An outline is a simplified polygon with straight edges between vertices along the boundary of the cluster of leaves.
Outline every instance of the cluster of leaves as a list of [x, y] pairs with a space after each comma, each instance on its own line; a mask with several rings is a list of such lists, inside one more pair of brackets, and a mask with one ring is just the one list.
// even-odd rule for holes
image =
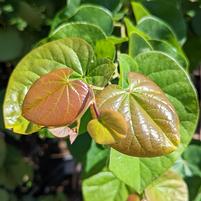
[[[120, 1], [83, 1], [83, 5], [79, 0], [69, 1], [67, 6], [57, 14], [52, 23], [49, 35], [38, 43], [35, 48], [20, 61], [10, 78], [4, 102], [4, 119], [6, 128], [11, 128], [15, 133], [30, 134], [38, 131], [43, 135], [47, 127], [50, 133], [62, 137], [69, 135], [74, 142], [77, 130], [79, 134], [76, 140], [69, 148], [74, 156], [83, 163], [83, 194], [86, 201], [97, 201], [101, 200], [112, 201], [122, 201], [127, 199], [129, 194], [136, 193], [151, 201], [160, 193], [161, 200], [170, 199], [165, 194], [170, 191], [160, 191], [160, 184], [176, 194], [179, 200], [188, 200], [188, 195], [186, 186], [182, 179], [171, 172], [167, 173], [157, 181], [154, 181], [168, 170], [180, 156], [192, 138], [198, 120], [198, 103], [196, 93], [187, 73], [189, 63], [181, 46], [185, 40], [183, 19], [178, 11], [177, 2], [164, 4], [170, 9], [174, 8], [174, 16], [179, 19], [180, 26], [175, 25], [172, 18], [168, 18], [164, 11], [157, 8], [158, 1], [126, 2]], [[87, 130], [97, 143], [108, 144], [113, 148], [99, 145], [87, 138]], [[134, 14], [135, 20], [129, 15], [130, 11]], [[174, 189], [170, 186], [175, 183]], [[91, 116], [89, 109], [92, 104], [91, 111]]]

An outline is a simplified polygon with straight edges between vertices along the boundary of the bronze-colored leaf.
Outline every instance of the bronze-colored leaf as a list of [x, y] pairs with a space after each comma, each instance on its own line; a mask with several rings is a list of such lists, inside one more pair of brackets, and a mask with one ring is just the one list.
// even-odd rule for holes
[[100, 111], [107, 109], [111, 109], [119, 112], [123, 115], [129, 126], [128, 133], [125, 139], [119, 139], [112, 147], [117, 150], [128, 155], [135, 156], [157, 156], [167, 154], [175, 150], [180, 142], [179, 131], [179, 120], [174, 108], [160, 88], [152, 81], [148, 78], [141, 74], [135, 73], [129, 73], [129, 80], [130, 84], [128, 89], [122, 89], [116, 85], [110, 85], [101, 92], [96, 96], [97, 103]]
[[89, 105], [92, 98], [91, 90], [87, 84], [80, 80], [71, 79], [70, 76], [73, 71], [69, 68], [63, 68], [51, 72], [43, 76], [34, 83], [26, 95], [23, 104], [22, 110], [22, 114], [25, 118], [34, 123], [39, 125], [46, 126], [65, 126], [71, 124], [79, 118], [82, 113], [86, 110]]
[[100, 118], [91, 120], [88, 124], [87, 129], [92, 138], [97, 142], [95, 143], [104, 144], [113, 144], [119, 139], [125, 138], [127, 133], [128, 128], [127, 123], [124, 119], [124, 117], [118, 112], [110, 110], [106, 110], [101, 112], [99, 117]]

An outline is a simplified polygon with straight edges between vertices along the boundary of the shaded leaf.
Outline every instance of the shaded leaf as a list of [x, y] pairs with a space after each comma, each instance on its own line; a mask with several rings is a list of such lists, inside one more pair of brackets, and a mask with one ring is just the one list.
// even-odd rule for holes
[[[25, 118], [34, 123], [43, 126], [62, 126], [69, 125], [76, 121], [79, 117], [81, 113], [87, 109], [89, 105], [92, 98], [91, 91], [87, 84], [79, 80], [71, 80], [70, 76], [74, 72], [69, 68], [63, 68], [56, 70], [44, 75], [33, 84], [27, 93], [24, 100], [22, 108], [22, 114]], [[61, 132], [60, 128], [53, 131], [53, 135], [56, 131]]]
[[109, 155], [109, 151], [111, 151], [107, 148], [102, 146], [103, 145], [96, 144], [93, 140], [90, 147], [86, 155], [86, 158], [83, 163], [83, 168], [82, 177], [86, 178], [93, 175], [98, 173], [99, 172], [106, 166], [106, 163], [108, 159]]
[[119, 139], [125, 138], [125, 137], [127, 133], [127, 124], [125, 121], [123, 116], [118, 112], [113, 111], [108, 109], [109, 110], [105, 110], [101, 111], [100, 116], [96, 119], [91, 120], [88, 124], [87, 129], [92, 138], [99, 144], [112, 144], [116, 142]]
[[107, 201], [119, 201], [126, 200], [128, 196], [128, 193], [125, 184], [119, 180], [110, 172], [101, 172], [89, 178], [84, 180], [83, 183], [82, 187], [84, 198], [85, 201], [98, 201], [102, 200]]
[[146, 34], [152, 39], [164, 40], [170, 43], [176, 47], [177, 49], [181, 49], [179, 44], [178, 43], [175, 35], [171, 28], [166, 23], [161, 20], [157, 18], [152, 16], [148, 16], [141, 19], [138, 23], [137, 28]]
[[112, 32], [113, 28], [113, 24], [112, 15], [109, 10], [106, 9], [102, 7], [90, 5], [83, 5], [78, 8], [75, 14], [71, 19], [70, 17], [70, 21], [85, 22], [96, 25], [97, 26], [103, 30], [107, 35], [110, 35]]
[[131, 33], [130, 37], [129, 38], [129, 56], [130, 54], [133, 58], [139, 54], [147, 51], [151, 51], [153, 49], [151, 45], [148, 40], [146, 40], [143, 36], [138, 34], [139, 33]]
[[[153, 0], [149, 1], [143, 0], [142, 3], [149, 12], [154, 15], [160, 18], [170, 25], [176, 34], [176, 35], [182, 45], [185, 41], [186, 37], [186, 26], [185, 19], [183, 16], [183, 8], [181, 2], [176, 0], [166, 1], [168, 0], [163, 0], [157, 1], [159, 0]], [[171, 14], [170, 12], [171, 10]]]
[[0, 136], [0, 166], [1, 168], [4, 163], [6, 155], [6, 144], [4, 138]]
[[33, 174], [33, 170], [31, 166], [24, 160], [20, 152], [14, 147], [8, 144], [7, 145], [7, 149], [6, 156], [3, 167], [0, 168], [0, 185], [2, 185], [6, 187], [7, 189], [14, 190], [17, 186], [22, 184], [24, 176], [25, 176], [29, 179], [32, 179]]
[[127, 136], [125, 139], [119, 140], [112, 147], [123, 153], [134, 156], [156, 156], [165, 154], [170, 153], [175, 150], [179, 143], [179, 132], [178, 128], [179, 122], [177, 115], [173, 107], [159, 87], [153, 82], [149, 79], [141, 74], [131, 72], [128, 76], [130, 84], [128, 89], [121, 89], [115, 85], [111, 85], [105, 88], [101, 93], [97, 95], [96, 99], [100, 110], [111, 109], [119, 112], [122, 114], [129, 125], [129, 131]]
[[20, 35], [18, 31], [14, 29], [10, 28], [4, 29], [0, 28], [0, 45], [1, 43], [0, 50], [0, 61], [6, 61], [15, 59], [21, 55], [23, 51], [24, 45], [23, 40]]
[[173, 201], [171, 200], [180, 201], [188, 201], [188, 191], [187, 187], [185, 183], [179, 175], [172, 171], [169, 171], [166, 173], [151, 184], [145, 191], [145, 197], [147, 201], [159, 201], [157, 200], [164, 201]]

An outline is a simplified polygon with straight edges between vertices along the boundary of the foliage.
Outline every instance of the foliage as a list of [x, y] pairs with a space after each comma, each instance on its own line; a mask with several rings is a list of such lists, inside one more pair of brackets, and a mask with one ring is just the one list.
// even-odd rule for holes
[[[5, 29], [0, 29], [1, 43], [7, 48], [4, 52], [0, 47], [0, 61], [18, 62], [9, 79], [3, 105], [3, 112], [5, 127], [15, 133], [27, 135], [35, 133], [45, 138], [64, 137], [69, 136], [71, 144], [66, 140], [72, 155], [83, 164], [82, 177], [82, 188], [85, 201], [124, 201], [132, 194], [150, 201], [188, 200], [187, 182], [190, 200], [195, 201], [200, 200], [200, 148], [196, 145], [191, 145], [187, 148], [194, 134], [197, 125], [199, 113], [199, 105], [196, 91], [190, 78], [190, 73], [200, 64], [200, 56], [192, 43], [198, 45], [200, 41], [200, 31], [198, 27], [200, 20], [200, 2], [193, 3], [187, 0], [179, 1], [151, 0], [128, 1], [68, 0], [66, 6], [62, 5], [57, 13], [48, 13], [48, 9], [44, 8], [45, 0], [35, 5], [32, 1], [2, 3], [1, 16], [11, 26]], [[31, 181], [33, 170], [28, 168], [20, 153], [2, 140], [0, 150], [0, 182], [8, 189], [14, 189], [22, 184], [22, 180], [25, 173]], [[26, 45], [21, 34], [33, 32], [44, 29], [45, 33], [33, 39], [32, 44]], [[59, 195], [34, 198], [25, 196], [22, 200], [65, 200], [65, 196]], [[0, 195], [6, 200], [10, 200], [7, 190], [0, 189]], [[33, 45], [32, 50], [18, 61], [18, 59]], [[189, 188], [195, 180], [196, 189]], [[14, 178], [10, 184], [8, 178], [10, 174]], [[174, 173], [167, 170], [174, 165]], [[19, 173], [15, 175], [14, 169], [19, 168]], [[191, 24], [192, 30], [188, 28], [187, 20]], [[54, 7], [54, 3], [47, 1], [50, 5]], [[174, 198], [167, 196], [168, 191]], [[10, 51], [12, 45], [17, 46]], [[15, 151], [16, 158], [11, 155]], [[186, 20], [184, 14], [188, 16]]]

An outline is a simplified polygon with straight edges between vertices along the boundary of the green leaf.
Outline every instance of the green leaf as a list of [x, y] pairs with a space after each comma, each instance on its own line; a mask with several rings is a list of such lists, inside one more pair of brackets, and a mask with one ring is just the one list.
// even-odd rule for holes
[[110, 85], [101, 92], [96, 96], [96, 100], [100, 111], [111, 109], [117, 111], [121, 113], [128, 124], [129, 128], [126, 138], [116, 140], [115, 144], [111, 145], [114, 149], [131, 156], [145, 156], [149, 157], [154, 156], [158, 156], [170, 153], [176, 149], [179, 143], [179, 121], [176, 113], [173, 107], [165, 95], [157, 85], [152, 81], [143, 75], [138, 73], [130, 72], [128, 75], [129, 87], [125, 89], [121, 89], [118, 85]]
[[93, 175], [96, 174], [102, 170], [106, 165], [107, 160], [109, 156], [109, 149], [107, 148], [105, 148], [101, 145], [96, 144], [93, 140], [90, 147], [86, 155], [86, 158], [83, 163], [83, 169], [82, 176], [85, 178]]
[[170, 43], [176, 47], [176, 48], [180, 50], [181, 49], [179, 43], [178, 43], [175, 35], [171, 28], [164, 22], [161, 20], [157, 18], [152, 16], [148, 16], [141, 19], [138, 23], [137, 28], [146, 34], [152, 39], [160, 40], [164, 40]]
[[115, 55], [116, 51], [115, 45], [113, 43], [106, 39], [101, 40], [97, 41], [95, 49], [96, 55], [99, 58], [108, 58], [112, 60], [114, 60]]
[[12, 74], [10, 78], [4, 102], [4, 116], [5, 124], [6, 128], [13, 128], [14, 132], [19, 133], [25, 133], [27, 134], [35, 132], [39, 130], [39, 127], [35, 125], [24, 119], [21, 115], [21, 108], [24, 98], [32, 84], [43, 75], [57, 69], [68, 67], [75, 71], [74, 76], [89, 80], [91, 84], [98, 86], [103, 86], [108, 82], [107, 78], [111, 78], [115, 68], [113, 63], [107, 60], [96, 61], [92, 48], [84, 41], [80, 39], [74, 38], [67, 38], [53, 41], [34, 49], [19, 62]]
[[197, 145], [191, 145], [189, 146], [188, 146], [183, 155], [184, 160], [185, 160], [190, 164], [197, 166], [200, 170], [200, 177], [201, 175], [201, 156], [200, 158], [201, 154], [201, 147]]
[[84, 180], [82, 186], [84, 198], [85, 201], [98, 201], [102, 200], [107, 201], [122, 201], [127, 199], [128, 195], [128, 193], [125, 184], [119, 180], [110, 172], [101, 172], [89, 178]]
[[138, 65], [134, 59], [130, 56], [126, 54], [119, 54], [118, 58], [120, 71], [120, 76], [119, 83], [117, 84], [123, 88], [124, 88], [128, 87], [129, 83], [128, 82], [128, 73], [131, 72], [135, 72], [138, 67]]
[[201, 196], [201, 177], [197, 176], [192, 176], [194, 177], [189, 177], [185, 178], [185, 180], [188, 186], [189, 192], [189, 200], [192, 201], [200, 201], [200, 199], [199, 199]]
[[168, 0], [163, 0], [157, 1], [159, 0], [153, 0], [149, 1], [143, 0], [142, 3], [149, 12], [154, 15], [160, 18], [169, 24], [171, 27], [175, 32], [178, 38], [182, 45], [185, 41], [186, 37], [186, 24], [185, 19], [183, 16], [183, 12], [182, 3], [180, 1], [176, 0], [166, 1]]
[[53, 20], [51, 24], [51, 32], [55, 30], [59, 25], [66, 21], [75, 14], [75, 13], [77, 9], [80, 4], [80, 1], [82, 0], [68, 0], [67, 3], [66, 7], [65, 7], [60, 11], [57, 13]]
[[68, 142], [67, 140], [68, 148], [75, 159], [80, 162], [83, 163], [86, 161], [87, 154], [90, 148], [91, 144], [91, 137], [87, 134], [89, 133], [85, 133], [81, 135], [78, 135], [78, 136], [73, 144], [70, 144], [69, 140]]
[[0, 168], [0, 185], [4, 185], [7, 189], [13, 189], [17, 187], [15, 186], [21, 185], [25, 176], [29, 179], [32, 179], [33, 175], [33, 170], [31, 166], [24, 160], [20, 152], [16, 148], [12, 146], [7, 144], [7, 149], [6, 156], [3, 167]]
[[137, 33], [131, 33], [130, 37], [129, 38], [129, 55], [134, 58], [134, 57], [143, 52], [150, 51], [152, 50], [152, 47], [150, 43], [142, 36]]
[[136, 2], [132, 2], [131, 4], [132, 6], [133, 12], [135, 16], [135, 18], [137, 22], [142, 19], [142, 18], [146, 16], [150, 16], [150, 14], [148, 10], [140, 3]]
[[[153, 158], [134, 158], [120, 153], [114, 150], [111, 151], [110, 162], [110, 168], [116, 176], [129, 185], [136, 191], [139, 193], [143, 192], [147, 185], [151, 183], [156, 178], [163, 174], [167, 169], [171, 167], [178, 158], [191, 139], [196, 127], [198, 119], [198, 105], [197, 96], [192, 84], [188, 76], [184, 70], [173, 60], [168, 56], [162, 53], [156, 52], [147, 52], [139, 55], [135, 58], [139, 66], [139, 68], [135, 70], [144, 74], [156, 82], [166, 94], [168, 98], [174, 106], [176, 110], [180, 120], [180, 127], [181, 145], [179, 149], [171, 154], [165, 156]], [[135, 178], [132, 185], [129, 177], [134, 178], [135, 174], [131, 175], [132, 173], [138, 172], [139, 177]], [[127, 164], [127, 167], [131, 167], [130, 169], [122, 167], [118, 168], [120, 164]]]
[[3, 102], [5, 94], [5, 90], [0, 90], [0, 130], [2, 128], [3, 130], [4, 126], [3, 113]]
[[10, 199], [9, 193], [5, 190], [0, 188], [0, 200], [3, 201], [9, 201]]
[[191, 73], [194, 69], [196, 69], [200, 67], [201, 59], [201, 53], [200, 51], [196, 51], [201, 47], [201, 38], [199, 37], [189, 37], [187, 41], [184, 46], [184, 50], [188, 57], [190, 61], [190, 69]]
[[90, 44], [95, 47], [97, 41], [107, 38], [105, 34], [98, 26], [84, 22], [73, 22], [71, 23], [67, 23], [63, 24], [60, 26], [49, 35], [49, 40], [55, 40], [68, 37], [76, 37], [81, 38], [85, 40]]
[[1, 43], [0, 50], [0, 61], [6, 61], [15, 59], [20, 56], [21, 56], [24, 47], [22, 46], [24, 45], [23, 40], [21, 37], [21, 36], [18, 31], [12, 28], [8, 28], [6, 29], [0, 28], [0, 45]]
[[188, 201], [188, 189], [186, 184], [179, 175], [172, 171], [169, 171], [153, 182], [145, 191], [145, 199], [148, 201], [159, 201], [157, 200], [164, 201], [173, 201], [171, 200], [180, 201]]
[[6, 155], [6, 144], [3, 137], [0, 136], [0, 166], [1, 168], [4, 163]]
[[167, 54], [173, 58], [183, 67], [187, 70], [189, 65], [189, 63], [186, 57], [183, 52], [182, 52], [177, 49], [172, 45], [171, 44], [166, 42], [167, 41], [155, 40], [149, 40], [149, 42], [153, 48], [155, 50], [163, 52]]
[[96, 143], [101, 144], [111, 144], [115, 143], [118, 139], [125, 138], [128, 130], [127, 123], [124, 119], [124, 117], [119, 113], [115, 111], [111, 110], [107, 109], [109, 110], [102, 110], [98, 119], [94, 119], [89, 122], [87, 126], [87, 129], [92, 138], [94, 139]]
[[83, 3], [88, 3], [98, 5], [106, 8], [114, 12], [115, 12], [119, 11], [123, 3], [123, 0], [109, 0], [111, 1], [105, 0], [100, 0], [102, 1], [98, 0], [82, 0]]
[[87, 83], [90, 84], [101, 87], [105, 86], [112, 77], [113, 74], [115, 70], [115, 67], [113, 63], [108, 59], [98, 59], [96, 60], [95, 60], [89, 65], [87, 73], [86, 78]]
[[112, 15], [110, 11], [102, 7], [90, 5], [82, 5], [84, 6], [80, 6], [78, 10], [77, 10], [75, 14], [71, 19], [70, 17], [70, 21], [83, 22], [85, 22], [96, 25], [97, 26], [103, 30], [107, 35], [110, 35], [112, 33], [113, 29], [113, 24]]
[[129, 18], [125, 18], [124, 21], [126, 26], [128, 37], [129, 35], [129, 38], [132, 33], [136, 33], [142, 37], [146, 39], [149, 39], [149, 36], [145, 33], [139, 29], [134, 25], [133, 24], [130, 20]]

